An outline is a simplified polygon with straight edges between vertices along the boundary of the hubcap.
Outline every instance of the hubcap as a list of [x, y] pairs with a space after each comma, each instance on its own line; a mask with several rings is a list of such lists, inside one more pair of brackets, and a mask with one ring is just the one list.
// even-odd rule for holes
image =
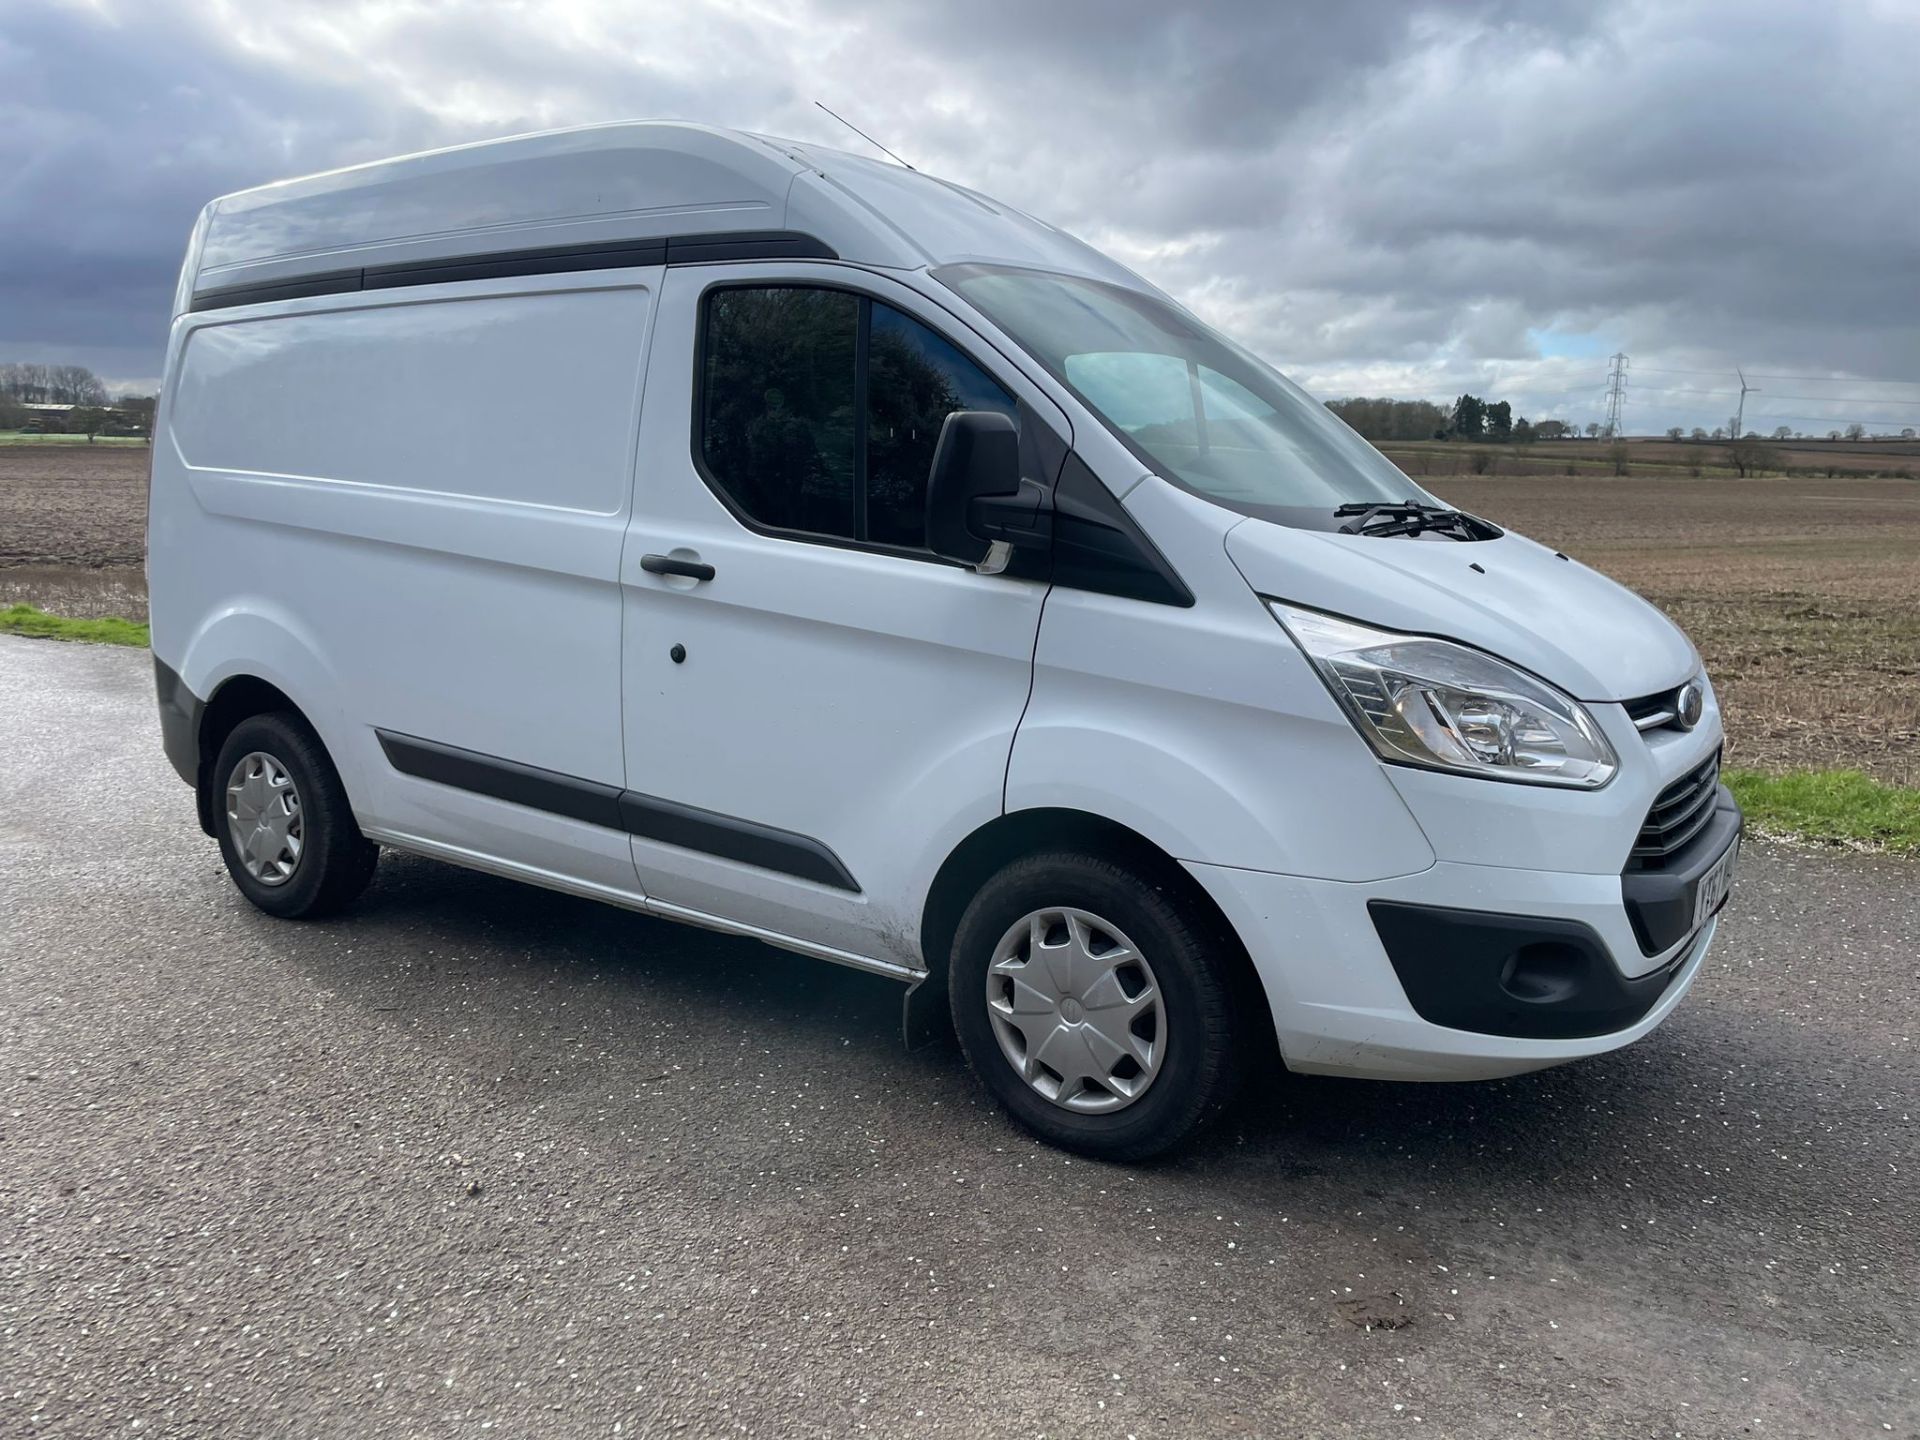
[[1096, 1113], [1121, 1109], [1139, 1099], [1160, 1072], [1166, 1048], [1166, 1028], [1159, 986], [1145, 958], [1118, 928], [1088, 912], [1068, 907], [1034, 911], [1009, 929], [998, 944], [987, 974], [986, 1002], [996, 1037], [1006, 1058], [1026, 1083], [1053, 1104], [1075, 1111]]
[[248, 874], [263, 885], [276, 886], [287, 883], [297, 868], [303, 848], [304, 834], [299, 793], [288, 770], [274, 757], [263, 752], [252, 752], [239, 760], [227, 780], [225, 812], [235, 850]]

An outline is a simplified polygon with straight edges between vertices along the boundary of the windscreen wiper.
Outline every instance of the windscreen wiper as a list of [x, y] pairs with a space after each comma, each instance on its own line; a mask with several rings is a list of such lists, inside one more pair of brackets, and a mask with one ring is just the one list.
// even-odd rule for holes
[[1411, 536], [1430, 531], [1462, 540], [1483, 540], [1497, 538], [1502, 532], [1487, 522], [1457, 510], [1408, 500], [1404, 502], [1351, 502], [1335, 507], [1334, 516], [1349, 522], [1339, 527], [1341, 533], [1380, 537]]

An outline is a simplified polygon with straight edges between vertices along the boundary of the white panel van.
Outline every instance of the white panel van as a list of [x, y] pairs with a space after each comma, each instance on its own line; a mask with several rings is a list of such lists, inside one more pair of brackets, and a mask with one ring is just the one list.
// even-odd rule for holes
[[386, 846], [740, 935], [904, 981], [910, 1040], [951, 1024], [980, 1080], [1017, 1119], [1051, 1142], [1112, 1158], [1143, 1158], [1183, 1140], [1274, 1054], [1293, 1071], [1432, 1081], [1502, 1076], [1618, 1048], [1660, 1025], [1694, 981], [1728, 892], [1742, 819], [1718, 777], [1721, 719], [1695, 649], [1662, 615], [1598, 573], [1427, 494], [1299, 389], [1126, 269], [1051, 227], [960, 186], [829, 150], [694, 126], [637, 122], [537, 135], [364, 166], [217, 199], [199, 217], [179, 284], [154, 450], [149, 555], [153, 649], [165, 746], [241, 893], [274, 916], [310, 917], [350, 903]]

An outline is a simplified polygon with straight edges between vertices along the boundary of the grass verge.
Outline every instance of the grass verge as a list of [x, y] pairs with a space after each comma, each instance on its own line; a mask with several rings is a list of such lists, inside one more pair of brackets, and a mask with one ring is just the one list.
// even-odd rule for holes
[[144, 446], [147, 442], [144, 437], [98, 435], [91, 443], [84, 434], [46, 434], [0, 431], [0, 445], [40, 446], [45, 445], [68, 446], [93, 444], [99, 446]]
[[1741, 805], [1749, 822], [1761, 830], [1824, 843], [1920, 856], [1920, 789], [1893, 786], [1854, 770], [1823, 770], [1770, 774], [1749, 770], [1730, 770], [1723, 777]]
[[76, 619], [53, 615], [29, 604], [16, 604], [0, 610], [0, 633], [11, 633], [31, 637], [145, 647], [150, 643], [148, 625], [118, 617]]

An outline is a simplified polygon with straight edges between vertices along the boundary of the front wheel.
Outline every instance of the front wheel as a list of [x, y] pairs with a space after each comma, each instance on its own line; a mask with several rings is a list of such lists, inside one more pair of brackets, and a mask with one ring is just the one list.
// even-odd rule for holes
[[996, 1099], [1026, 1127], [1053, 1144], [1097, 1157], [1121, 1161], [1146, 1159], [1184, 1142], [1230, 1099], [1240, 1079], [1242, 1048], [1236, 1028], [1227, 942], [1183, 897], [1146, 874], [1103, 858], [1068, 852], [1027, 857], [1010, 865], [985, 885], [961, 918], [948, 970], [954, 1022], [969, 1062]]

